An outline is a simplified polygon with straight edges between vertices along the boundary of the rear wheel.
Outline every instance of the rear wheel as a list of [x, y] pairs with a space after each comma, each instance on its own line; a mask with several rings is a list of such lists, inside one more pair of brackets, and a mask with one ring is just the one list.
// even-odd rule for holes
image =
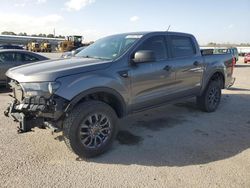
[[85, 158], [93, 157], [101, 154], [107, 150], [111, 145], [116, 135], [117, 131], [117, 116], [114, 110], [110, 106], [105, 103], [98, 101], [89, 101], [80, 104], [71, 112], [64, 122], [64, 130], [63, 132], [66, 145], [78, 155]]
[[221, 95], [221, 84], [220, 80], [211, 80], [202, 95], [197, 97], [197, 104], [201, 110], [205, 111], [206, 112], [214, 112], [218, 107], [220, 103]]

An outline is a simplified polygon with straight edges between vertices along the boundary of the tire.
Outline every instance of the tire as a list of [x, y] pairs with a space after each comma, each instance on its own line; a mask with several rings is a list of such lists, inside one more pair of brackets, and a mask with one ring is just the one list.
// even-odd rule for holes
[[111, 146], [116, 136], [118, 128], [117, 127], [117, 122], [118, 118], [114, 110], [110, 106], [103, 102], [99, 101], [88, 101], [80, 104], [75, 107], [68, 116], [65, 120], [63, 124], [63, 132], [64, 140], [69, 149], [76, 153], [79, 157], [84, 158], [89, 158], [94, 157], [103, 153], [108, 150]]
[[211, 80], [202, 95], [197, 97], [196, 99], [198, 107], [203, 111], [208, 112], [214, 112], [218, 107], [220, 103], [221, 97], [221, 82], [218, 80]]
[[243, 62], [246, 64], [247, 64], [247, 61]]

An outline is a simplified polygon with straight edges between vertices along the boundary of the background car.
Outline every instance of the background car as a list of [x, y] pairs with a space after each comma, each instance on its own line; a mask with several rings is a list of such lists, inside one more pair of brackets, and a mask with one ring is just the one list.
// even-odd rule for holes
[[74, 56], [78, 53], [85, 48], [87, 48], [85, 46], [83, 47], [78, 48], [75, 50], [71, 50], [73, 51], [63, 53], [61, 57], [62, 58], [69, 58]]
[[245, 54], [244, 59], [244, 63], [246, 63], [250, 62], [250, 53], [246, 53], [248, 54]]
[[16, 45], [4, 44], [5, 45], [0, 45], [0, 50], [5, 49], [17, 49], [24, 50], [24, 48], [20, 46]]
[[37, 54], [35, 53], [23, 50], [18, 50], [12, 49], [14, 50], [0, 50], [0, 85], [6, 85], [7, 78], [4, 74], [8, 71], [7, 70], [13, 67], [18, 66], [29, 63], [35, 62], [37, 61], [48, 60], [48, 58]]
[[218, 48], [214, 49], [214, 54], [221, 54], [228, 53], [233, 54], [231, 55], [235, 58], [236, 62], [238, 61], [239, 57], [238, 51], [237, 48], [233, 47], [231, 48]]

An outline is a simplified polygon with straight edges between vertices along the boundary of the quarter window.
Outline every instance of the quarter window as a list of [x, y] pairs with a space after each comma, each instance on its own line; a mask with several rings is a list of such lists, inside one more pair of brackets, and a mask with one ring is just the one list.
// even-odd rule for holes
[[192, 40], [190, 39], [192, 38], [186, 37], [176, 36], [172, 36], [171, 39], [171, 44], [173, 57], [183, 57], [192, 56], [196, 54], [196, 51]]

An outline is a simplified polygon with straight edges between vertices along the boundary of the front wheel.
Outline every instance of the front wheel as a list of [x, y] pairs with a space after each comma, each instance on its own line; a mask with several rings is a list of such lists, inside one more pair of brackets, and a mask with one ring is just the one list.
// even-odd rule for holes
[[86, 158], [93, 157], [101, 154], [105, 152], [111, 145], [116, 135], [117, 131], [117, 116], [115, 112], [108, 104], [98, 101], [89, 101], [80, 104], [70, 113], [64, 122], [64, 128], [63, 132], [66, 145], [78, 155], [81, 157]]
[[197, 104], [201, 109], [202, 110], [206, 112], [214, 112], [218, 107], [220, 103], [221, 97], [221, 85], [219, 81], [217, 80], [211, 80], [202, 95], [197, 97], [196, 102], [197, 100]]

